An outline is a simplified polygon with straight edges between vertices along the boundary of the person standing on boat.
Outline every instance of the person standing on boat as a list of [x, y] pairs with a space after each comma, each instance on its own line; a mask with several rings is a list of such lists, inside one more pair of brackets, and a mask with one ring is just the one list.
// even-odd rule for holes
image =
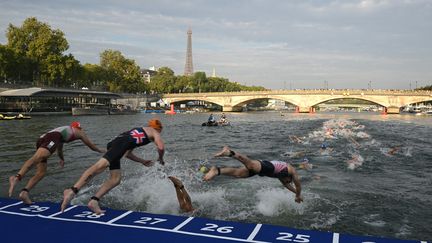
[[232, 157], [241, 162], [245, 166], [241, 167], [221, 167], [212, 166], [209, 172], [206, 173], [204, 177], [204, 181], [210, 181], [215, 177], [221, 175], [226, 175], [238, 178], [247, 178], [258, 174], [260, 176], [266, 176], [279, 179], [283, 186], [295, 194], [295, 202], [300, 203], [304, 200], [301, 195], [301, 185], [298, 174], [293, 166], [286, 162], [280, 161], [253, 160], [242, 154], [233, 151], [229, 147], [225, 146], [220, 152], [215, 155], [215, 157]]
[[64, 211], [72, 199], [84, 185], [88, 183], [90, 179], [102, 172], [108, 167], [110, 171], [110, 178], [104, 182], [94, 196], [92, 196], [88, 204], [89, 209], [95, 213], [100, 214], [104, 212], [99, 205], [99, 200], [102, 197], [112, 189], [120, 184], [121, 179], [120, 160], [125, 155], [129, 159], [147, 166], [153, 165], [153, 161], [143, 159], [138, 157], [132, 153], [133, 149], [154, 142], [157, 147], [159, 156], [158, 161], [163, 165], [165, 164], [163, 159], [164, 153], [164, 144], [160, 134], [162, 130], [162, 125], [160, 121], [156, 119], [153, 119], [148, 122], [148, 127], [138, 127], [122, 133], [107, 144], [108, 151], [92, 166], [85, 171], [77, 182], [69, 189], [64, 190], [63, 197], [63, 201], [61, 206], [61, 210]]
[[39, 181], [43, 179], [46, 174], [48, 158], [56, 151], [60, 159], [59, 164], [62, 169], [64, 165], [63, 144], [71, 142], [79, 139], [92, 150], [101, 153], [105, 151], [95, 146], [82, 129], [80, 123], [75, 121], [68, 126], [64, 126], [56, 128], [44, 134], [37, 140], [35, 153], [31, 158], [26, 161], [17, 174], [9, 178], [9, 192], [8, 190], [9, 197], [11, 197], [15, 186], [25, 175], [30, 170], [33, 165], [36, 165], [36, 174], [30, 179], [25, 187], [20, 191], [19, 197], [24, 203], [28, 204], [32, 203], [29, 196], [29, 192]]

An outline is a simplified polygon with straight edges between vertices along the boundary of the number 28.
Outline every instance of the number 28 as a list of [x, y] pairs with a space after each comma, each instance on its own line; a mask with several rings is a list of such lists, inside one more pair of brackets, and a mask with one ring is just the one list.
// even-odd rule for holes
[[294, 235], [290, 233], [283, 232], [279, 232], [279, 236], [280, 235], [276, 240], [290, 241], [302, 243], [306, 243], [309, 242], [309, 235], [304, 235], [300, 234], [296, 235], [294, 239], [293, 240]]

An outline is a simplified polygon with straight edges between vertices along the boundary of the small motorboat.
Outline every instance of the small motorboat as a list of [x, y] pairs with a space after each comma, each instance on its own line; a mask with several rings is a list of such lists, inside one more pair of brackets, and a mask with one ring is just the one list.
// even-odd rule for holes
[[202, 123], [202, 126], [218, 126], [219, 125], [218, 122], [206, 122]]

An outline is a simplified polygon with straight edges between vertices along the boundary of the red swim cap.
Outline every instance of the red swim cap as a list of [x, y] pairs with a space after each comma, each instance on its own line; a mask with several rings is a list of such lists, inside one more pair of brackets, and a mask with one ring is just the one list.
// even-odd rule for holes
[[79, 122], [75, 121], [73, 122], [72, 122], [70, 126], [73, 128], [76, 128], [81, 129], [81, 126]]
[[161, 122], [157, 119], [152, 119], [148, 121], [148, 126], [153, 128], [159, 132], [159, 133], [161, 132], [163, 127], [162, 126]]

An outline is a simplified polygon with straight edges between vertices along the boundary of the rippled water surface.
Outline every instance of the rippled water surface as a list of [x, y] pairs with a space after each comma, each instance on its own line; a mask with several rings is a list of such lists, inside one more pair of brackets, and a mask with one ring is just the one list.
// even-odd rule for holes
[[[123, 175], [122, 184], [106, 195], [101, 201], [102, 207], [159, 213], [180, 214], [174, 188], [165, 175], [175, 175], [183, 181], [198, 209], [197, 216], [218, 219], [289, 226], [298, 228], [405, 239], [432, 240], [432, 130], [432, 116], [394, 115], [383, 116], [375, 113], [341, 113], [301, 114], [269, 112], [254, 113], [227, 113], [232, 126], [222, 127], [200, 127], [209, 114], [198, 114], [158, 115], [164, 125], [163, 138], [166, 144], [166, 166], [146, 167], [125, 159], [122, 162]], [[0, 196], [7, 197], [8, 177], [17, 173], [20, 167], [33, 153], [36, 140], [43, 133], [55, 127], [68, 124], [73, 120], [79, 120], [89, 136], [97, 145], [105, 147], [106, 143], [121, 132], [143, 124], [156, 115], [138, 114], [127, 116], [100, 116], [76, 117], [64, 116], [34, 117], [30, 120], [14, 121], [0, 121], [0, 186]], [[213, 159], [212, 155], [220, 150], [223, 145], [229, 145], [234, 150], [245, 154], [254, 159], [284, 160], [299, 164], [305, 157], [315, 166], [310, 171], [299, 170], [302, 182], [304, 203], [298, 204], [294, 202], [294, 195], [282, 187], [278, 180], [256, 176], [248, 179], [237, 179], [221, 176], [210, 182], [202, 182], [197, 169], [200, 163], [228, 166], [240, 166], [239, 162], [229, 158]], [[85, 169], [98, 160], [100, 155], [90, 150], [78, 141], [65, 145], [64, 150], [66, 163], [64, 169], [59, 169], [57, 156], [51, 156], [47, 175], [31, 192], [32, 200], [61, 202], [63, 190], [73, 184]], [[73, 200], [72, 204], [85, 204], [109, 174], [103, 173], [98, 176]], [[135, 149], [136, 154], [148, 159], [157, 159], [157, 154], [154, 144]], [[25, 184], [21, 182], [17, 187], [14, 197]], [[325, 151], [319, 151], [323, 143], [329, 148]], [[27, 182], [33, 171], [22, 180]], [[292, 136], [297, 136], [301, 141], [296, 141]], [[356, 164], [348, 163], [352, 158]]]

